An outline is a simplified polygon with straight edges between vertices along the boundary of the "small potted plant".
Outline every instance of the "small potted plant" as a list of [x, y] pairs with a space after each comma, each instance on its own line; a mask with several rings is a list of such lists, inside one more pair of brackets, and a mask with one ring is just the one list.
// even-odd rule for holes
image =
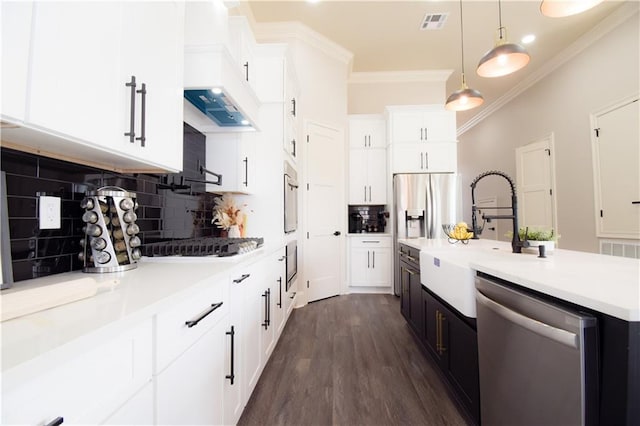
[[526, 227], [521, 227], [519, 230], [519, 236], [521, 241], [529, 241], [529, 251], [538, 253], [538, 246], [544, 245], [547, 253], [555, 249], [555, 242], [560, 235], [555, 234], [553, 229], [532, 228]]

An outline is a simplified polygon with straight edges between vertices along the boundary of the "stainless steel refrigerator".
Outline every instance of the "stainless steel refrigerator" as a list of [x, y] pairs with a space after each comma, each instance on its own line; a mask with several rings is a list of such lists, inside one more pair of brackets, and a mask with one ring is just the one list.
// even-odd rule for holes
[[[398, 174], [393, 176], [394, 220], [394, 253], [398, 252], [398, 239], [413, 238], [447, 238], [442, 229], [442, 224], [454, 224], [461, 220], [461, 191], [458, 175], [453, 173], [436, 173], [432, 174]], [[395, 295], [400, 295], [399, 280], [394, 278], [394, 291]]]

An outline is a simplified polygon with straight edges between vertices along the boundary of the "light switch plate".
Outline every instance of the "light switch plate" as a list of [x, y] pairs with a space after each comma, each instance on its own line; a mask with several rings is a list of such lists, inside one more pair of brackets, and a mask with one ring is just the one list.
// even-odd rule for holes
[[39, 196], [39, 229], [59, 229], [61, 226], [61, 197], [45, 196]]

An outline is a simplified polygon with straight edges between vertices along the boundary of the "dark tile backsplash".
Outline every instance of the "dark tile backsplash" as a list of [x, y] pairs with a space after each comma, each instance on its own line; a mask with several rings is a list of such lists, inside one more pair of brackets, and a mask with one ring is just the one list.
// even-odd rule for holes
[[[82, 269], [82, 263], [77, 259], [83, 224], [81, 218], [83, 211], [79, 205], [87, 190], [94, 190], [104, 186], [117, 186], [136, 193], [139, 206], [137, 223], [141, 230], [140, 234], [143, 244], [168, 238], [184, 238], [219, 235], [219, 230], [211, 222], [215, 195], [191, 190], [179, 193], [162, 186], [176, 175], [121, 174], [8, 149], [1, 148], [1, 170], [6, 172], [7, 202], [9, 221], [9, 233], [14, 281], [18, 281]], [[61, 228], [52, 230], [40, 230], [38, 226], [38, 194], [62, 197]]]

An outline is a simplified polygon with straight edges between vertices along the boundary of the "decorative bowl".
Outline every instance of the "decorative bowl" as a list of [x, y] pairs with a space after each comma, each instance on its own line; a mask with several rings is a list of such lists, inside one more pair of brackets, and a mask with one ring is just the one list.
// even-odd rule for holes
[[442, 227], [444, 232], [448, 238], [449, 243], [454, 244], [458, 242], [462, 242], [464, 244], [468, 244], [469, 240], [473, 237], [473, 233], [467, 229], [467, 232], [469, 232], [468, 236], [464, 238], [459, 238], [454, 235], [455, 227], [456, 229], [456, 224], [443, 224]]

